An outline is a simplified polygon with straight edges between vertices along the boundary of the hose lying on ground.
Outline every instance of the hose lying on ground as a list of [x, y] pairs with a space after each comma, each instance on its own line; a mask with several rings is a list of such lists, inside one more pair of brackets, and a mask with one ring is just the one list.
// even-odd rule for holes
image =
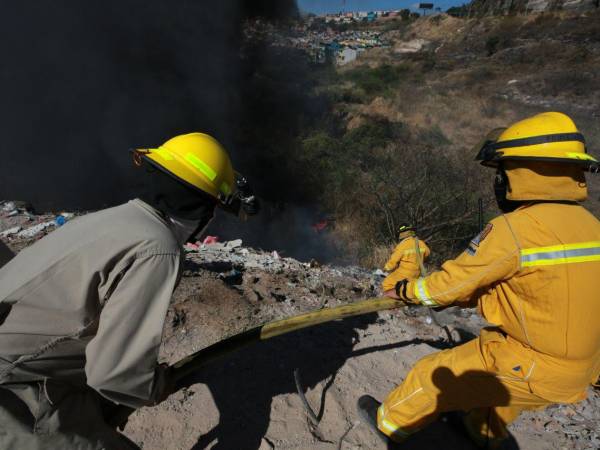
[[[232, 336], [217, 342], [186, 357], [171, 366], [172, 375], [174, 382], [175, 392], [193, 383], [193, 379], [186, 379], [210, 363], [227, 355], [254, 343], [312, 326], [340, 319], [386, 310], [394, 309], [406, 305], [402, 301], [386, 297], [381, 298], [372, 298], [332, 308], [326, 308], [270, 322]], [[122, 429], [127, 422], [129, 416], [133, 413], [134, 409], [122, 405], [112, 411], [107, 419], [109, 423]]]

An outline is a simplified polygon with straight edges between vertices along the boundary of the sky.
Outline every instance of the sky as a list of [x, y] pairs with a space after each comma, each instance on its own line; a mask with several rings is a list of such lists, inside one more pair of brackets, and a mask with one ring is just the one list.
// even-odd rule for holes
[[[303, 11], [318, 14], [343, 11], [362, 11], [377, 10], [400, 9], [406, 8], [413, 9], [417, 7], [419, 0], [297, 0], [299, 8]], [[443, 11], [452, 6], [457, 6], [468, 2], [468, 0], [423, 0], [423, 2], [429, 2], [434, 3], [434, 7], [441, 7]]]

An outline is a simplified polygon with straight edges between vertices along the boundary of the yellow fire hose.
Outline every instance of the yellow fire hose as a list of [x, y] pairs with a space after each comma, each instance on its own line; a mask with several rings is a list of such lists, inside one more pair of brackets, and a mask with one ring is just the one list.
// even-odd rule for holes
[[[175, 391], [187, 386], [185, 378], [193, 374], [209, 363], [256, 342], [265, 340], [288, 333], [316, 325], [336, 320], [380, 311], [393, 309], [403, 306], [404, 302], [386, 297], [381, 298], [372, 298], [345, 305], [332, 308], [326, 308], [267, 323], [217, 342], [184, 358], [171, 366], [172, 374], [175, 386]], [[123, 428], [134, 409], [122, 405], [111, 411], [108, 420], [110, 424]]]
[[178, 382], [210, 362], [232, 352], [255, 342], [262, 341], [284, 334], [323, 323], [354, 316], [366, 314], [378, 311], [393, 309], [405, 305], [401, 301], [386, 297], [381, 298], [373, 298], [356, 302], [351, 304], [330, 308], [326, 308], [270, 322], [220, 341], [189, 356], [172, 365], [174, 379]]

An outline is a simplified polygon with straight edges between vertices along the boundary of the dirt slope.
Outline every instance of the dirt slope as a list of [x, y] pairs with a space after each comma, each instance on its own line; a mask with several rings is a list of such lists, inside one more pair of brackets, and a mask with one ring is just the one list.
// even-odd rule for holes
[[[359, 449], [386, 449], [357, 418], [354, 402], [365, 392], [381, 399], [399, 382], [418, 359], [445, 346], [439, 333], [420, 309], [374, 314], [320, 326], [261, 343], [210, 366], [197, 376], [197, 384], [175, 395], [161, 406], [136, 412], [125, 432], [146, 449]], [[355, 268], [314, 268], [290, 259], [273, 259], [271, 255], [240, 248], [224, 251], [207, 248], [189, 256], [189, 267], [174, 300], [167, 323], [163, 354], [169, 362], [219, 339], [272, 319], [288, 316], [323, 306], [333, 306], [373, 295], [378, 280], [368, 272]], [[512, 428], [521, 449], [593, 448], [598, 437], [592, 431], [600, 418], [598, 394], [592, 394], [591, 400], [577, 406], [554, 408], [547, 412], [525, 415]], [[432, 449], [436, 448], [469, 449], [472, 445], [441, 421], [412, 440], [404, 448]], [[442, 321], [460, 328], [465, 337], [476, 334], [484, 323], [472, 310], [450, 309], [441, 314]], [[321, 420], [318, 433], [311, 427], [294, 385], [293, 370], [300, 370], [302, 384], [312, 408]], [[219, 279], [219, 270], [229, 270], [228, 261], [243, 272], [239, 285], [229, 285]]]

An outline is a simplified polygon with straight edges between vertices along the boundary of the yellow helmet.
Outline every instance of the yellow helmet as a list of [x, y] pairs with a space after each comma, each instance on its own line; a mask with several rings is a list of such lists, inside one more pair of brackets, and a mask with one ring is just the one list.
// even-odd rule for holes
[[134, 150], [134, 158], [139, 165], [142, 158], [158, 168], [166, 172], [188, 186], [207, 194], [223, 203], [232, 195], [235, 189], [236, 176], [232, 166], [230, 158], [227, 152], [215, 138], [203, 133], [196, 132], [177, 136], [167, 141], [158, 148]]
[[499, 128], [490, 132], [482, 144], [476, 159], [482, 161], [483, 165], [496, 167], [501, 160], [523, 160], [557, 162], [583, 165], [587, 170], [599, 162], [587, 152], [584, 137], [578, 130], [574, 122], [567, 115], [557, 112], [548, 112], [536, 115], [518, 122], [507, 128]]

